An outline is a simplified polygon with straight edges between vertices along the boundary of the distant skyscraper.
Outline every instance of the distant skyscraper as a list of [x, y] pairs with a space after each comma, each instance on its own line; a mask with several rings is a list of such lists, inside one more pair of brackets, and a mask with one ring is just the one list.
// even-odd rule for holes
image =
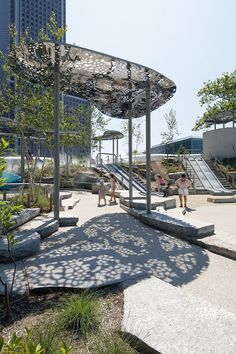
[[[59, 27], [66, 27], [66, 0], [0, 0], [0, 50], [5, 53], [9, 53], [10, 43], [10, 24], [14, 25], [18, 34], [21, 34], [27, 32], [30, 39], [37, 40], [41, 29], [42, 30], [46, 31], [50, 16], [55, 13], [57, 23]], [[63, 99], [66, 111], [71, 111], [73, 107], [76, 107], [81, 104], [88, 104], [83, 100], [74, 96], [64, 95]], [[90, 146], [77, 150], [78, 154], [89, 155], [90, 153]], [[83, 118], [83, 124], [87, 124], [90, 128], [90, 121], [85, 122]], [[0, 68], [0, 79], [3, 79], [3, 74]], [[66, 42], [66, 35], [65, 33], [62, 42]], [[49, 37], [51, 37], [49, 33]]]

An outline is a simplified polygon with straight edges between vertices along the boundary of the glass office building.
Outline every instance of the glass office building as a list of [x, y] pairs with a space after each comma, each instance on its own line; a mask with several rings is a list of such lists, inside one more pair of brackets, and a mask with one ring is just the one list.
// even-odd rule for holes
[[193, 154], [201, 154], [203, 151], [203, 140], [202, 138], [194, 137], [190, 136], [185, 138], [175, 140], [172, 142], [166, 144], [162, 144], [156, 145], [151, 148], [151, 153], [154, 154], [177, 154], [180, 147], [182, 146], [188, 153]]
[[[5, 53], [9, 53], [10, 43], [10, 24], [14, 25], [18, 34], [26, 32], [28, 33], [29, 38], [36, 41], [40, 32], [42, 29], [47, 33], [47, 26], [50, 16], [55, 13], [56, 20], [59, 27], [66, 27], [66, 0], [0, 0], [0, 50]], [[62, 95], [63, 102], [64, 100], [65, 111], [78, 107], [81, 104], [88, 104], [87, 102], [74, 96], [66, 95]], [[91, 146], [87, 146], [86, 148], [77, 148], [76, 155], [84, 154], [86, 155], [90, 155]], [[91, 121], [88, 119], [80, 118], [88, 127], [89, 132]], [[0, 67], [0, 81], [5, 79]], [[63, 35], [62, 42], [66, 42], [66, 34]], [[10, 112], [7, 117], [13, 118], [14, 114]], [[50, 34], [49, 35], [50, 39], [54, 40]], [[14, 85], [14, 81], [10, 84]], [[73, 149], [75, 154], [76, 149]]]

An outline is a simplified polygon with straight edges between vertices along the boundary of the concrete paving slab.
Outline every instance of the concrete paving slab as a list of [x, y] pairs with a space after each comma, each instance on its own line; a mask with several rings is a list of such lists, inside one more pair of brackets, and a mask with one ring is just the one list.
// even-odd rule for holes
[[234, 197], [208, 197], [207, 200], [208, 202], [217, 203], [236, 203], [236, 198]]
[[[25, 260], [27, 267], [28, 279], [31, 289], [46, 288], [81, 288], [98, 287], [121, 282], [125, 280], [147, 274], [152, 274], [175, 285], [181, 285], [193, 280], [202, 271], [208, 267], [208, 258], [205, 251], [201, 247], [192, 246], [186, 242], [166, 235], [159, 231], [151, 229], [132, 218], [126, 213], [109, 213], [91, 219], [80, 227], [65, 229], [53, 234], [42, 243], [40, 252], [35, 256]], [[15, 291], [22, 292], [21, 283], [16, 282]]]
[[[102, 208], [97, 207], [98, 197], [85, 191], [76, 191], [81, 197], [81, 202], [73, 209], [60, 214], [67, 216], [79, 216], [79, 227], [73, 228], [63, 228], [43, 242], [39, 256], [31, 257], [24, 262], [17, 262], [18, 271], [15, 291], [20, 292], [27, 290], [26, 272], [32, 288], [37, 290], [37, 286], [82, 288], [87, 284], [94, 287], [118, 282], [123, 280], [142, 276], [144, 274], [152, 275], [171, 284], [182, 288], [186, 291], [236, 314], [236, 263], [228, 258], [222, 257], [183, 240], [172, 237], [143, 224], [123, 211], [118, 205], [108, 205]], [[207, 202], [205, 196], [191, 196], [191, 206], [198, 208], [203, 205], [207, 205], [207, 217], [215, 214], [208, 211], [222, 206]], [[11, 264], [0, 264], [0, 274], [10, 281], [11, 277]], [[228, 230], [228, 218], [233, 218], [235, 204], [227, 205], [229, 211], [225, 217], [221, 215], [227, 224], [226, 230]], [[26, 264], [26, 271], [23, 270]]]
[[214, 306], [205, 300], [195, 297], [184, 291], [184, 289], [177, 288], [156, 278], [152, 277], [138, 282], [128, 287], [124, 291], [124, 314], [122, 330], [139, 338], [158, 353], [167, 354], [179, 353], [184, 354], [223, 354], [221, 353], [234, 354], [236, 351], [236, 316], [226, 311], [219, 307]]

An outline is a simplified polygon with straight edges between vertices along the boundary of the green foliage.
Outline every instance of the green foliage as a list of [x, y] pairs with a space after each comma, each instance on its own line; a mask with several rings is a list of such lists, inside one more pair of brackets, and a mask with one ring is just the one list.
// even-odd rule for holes
[[176, 113], [172, 108], [169, 113], [165, 113], [164, 116], [166, 123], [167, 127], [167, 131], [161, 133], [162, 139], [162, 143], [165, 144], [169, 143], [173, 141], [175, 135], [179, 135], [177, 124], [176, 115]]
[[90, 291], [86, 291], [78, 295], [72, 295], [68, 298], [64, 300], [60, 307], [60, 311], [58, 315], [58, 322], [59, 326], [63, 329], [70, 330], [78, 334], [84, 335], [98, 328], [99, 322], [99, 302], [98, 295], [95, 293]]
[[[43, 349], [44, 347], [45, 354], [55, 354], [59, 353], [59, 349], [61, 345], [62, 341], [61, 339], [62, 335], [56, 323], [49, 323], [51, 324], [45, 323], [47, 324], [41, 324], [38, 326], [33, 328], [32, 334], [32, 338], [35, 344], [36, 343], [40, 343]], [[60, 353], [63, 352], [60, 349]], [[65, 348], [66, 344], [64, 344]]]
[[92, 344], [90, 350], [91, 354], [132, 354], [139, 353], [139, 346], [138, 341], [129, 337], [128, 335], [120, 333], [115, 333], [111, 335], [110, 335], [105, 338], [101, 337], [95, 339]]
[[[30, 127], [41, 133], [45, 140], [46, 147], [53, 147], [53, 142], [54, 102], [53, 87], [45, 88], [38, 84], [31, 85], [23, 78], [12, 71], [8, 56], [1, 52], [0, 55], [3, 70], [6, 76], [7, 80], [2, 80], [0, 84], [0, 116], [8, 114], [10, 110], [14, 110], [19, 134], [24, 135], [25, 131]], [[61, 135], [61, 143], [67, 147], [76, 146], [85, 147], [90, 146], [91, 134], [91, 124], [84, 124], [84, 121], [91, 121], [91, 108], [85, 105], [81, 105], [68, 111], [64, 109], [63, 102], [60, 102], [60, 111], [61, 125], [60, 129], [63, 131], [72, 131], [77, 133]], [[54, 40], [60, 42], [66, 32], [66, 28], [59, 28], [56, 19], [55, 13], [51, 14], [46, 31], [40, 30], [39, 37], [40, 40], [49, 40], [49, 38], [54, 38]], [[11, 27], [11, 37], [12, 49], [14, 48], [18, 35], [14, 27]], [[30, 39], [26, 31], [20, 38], [20, 43], [24, 43]], [[16, 78], [14, 90], [9, 86], [9, 81], [13, 76]]]
[[[137, 150], [139, 145], [143, 142], [143, 132], [142, 125], [144, 121], [144, 119], [142, 118], [140, 119], [136, 119], [132, 121], [132, 132], [133, 140], [135, 144], [136, 148], [135, 150]], [[128, 143], [128, 139], [129, 127], [128, 129], [129, 124], [129, 120], [127, 119], [121, 121], [121, 130], [124, 135], [126, 142], [127, 143]]]
[[236, 171], [236, 158], [226, 158], [222, 160], [222, 163], [226, 171], [229, 172]]
[[187, 153], [187, 149], [182, 145], [181, 144], [177, 151], [178, 156], [179, 155], [183, 155]]
[[2, 201], [0, 201], [0, 227], [1, 225], [0, 231], [2, 235], [7, 235], [9, 231], [9, 229], [13, 227], [15, 223], [13, 219], [12, 218], [13, 214], [19, 213], [22, 209], [22, 206], [20, 205], [13, 205], [9, 203]]
[[[3, 354], [71, 354], [71, 348], [65, 343], [55, 345], [55, 344], [52, 338], [50, 338], [50, 341], [47, 341], [48, 334], [45, 332], [46, 339], [39, 335], [39, 340], [36, 340], [37, 334], [34, 333], [33, 330], [26, 329], [26, 336], [24, 337], [13, 334], [7, 342], [4, 338], [0, 336], [0, 353]], [[53, 345], [51, 350], [49, 344]]]
[[4, 153], [8, 150], [9, 144], [4, 138], [1, 138], [0, 141], [0, 185], [1, 187], [4, 183], [4, 179], [2, 178], [2, 174], [6, 167], [6, 162], [4, 158], [2, 157]]
[[206, 109], [203, 115], [199, 117], [193, 129], [195, 131], [207, 128], [210, 126], [205, 121], [210, 118], [213, 119], [219, 113], [230, 110], [236, 109], [236, 70], [231, 73], [225, 73], [220, 77], [213, 81], [210, 80], [204, 84], [203, 88], [199, 90], [198, 94], [199, 100], [201, 106], [205, 106]]

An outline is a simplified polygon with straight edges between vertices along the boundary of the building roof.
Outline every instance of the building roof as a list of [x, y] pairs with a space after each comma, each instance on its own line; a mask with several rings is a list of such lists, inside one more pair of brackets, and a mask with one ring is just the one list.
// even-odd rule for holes
[[171, 143], [179, 142], [191, 139], [198, 139], [202, 140], [202, 137], [192, 136], [188, 136], [186, 137], [181, 138], [177, 139], [176, 139], [166, 144], [165, 143], [161, 143], [156, 145], [153, 145], [152, 148], [158, 147], [164, 145], [173, 144]]

